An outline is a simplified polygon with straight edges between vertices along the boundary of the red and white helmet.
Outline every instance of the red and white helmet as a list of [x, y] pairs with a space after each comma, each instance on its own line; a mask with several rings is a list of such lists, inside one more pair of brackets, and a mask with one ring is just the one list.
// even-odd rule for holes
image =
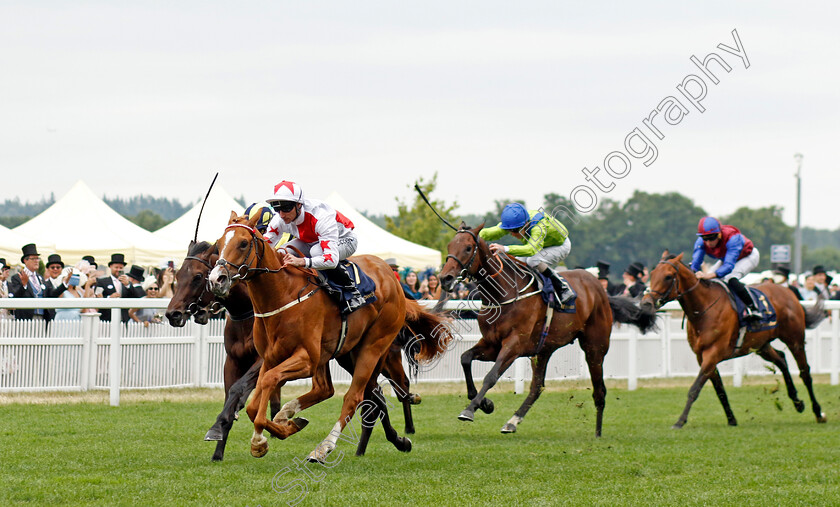
[[303, 202], [304, 198], [302, 189], [294, 182], [284, 180], [274, 186], [274, 194], [272, 198], [268, 200], [269, 204], [273, 204], [273, 202], [278, 202], [283, 201], [299, 203]]

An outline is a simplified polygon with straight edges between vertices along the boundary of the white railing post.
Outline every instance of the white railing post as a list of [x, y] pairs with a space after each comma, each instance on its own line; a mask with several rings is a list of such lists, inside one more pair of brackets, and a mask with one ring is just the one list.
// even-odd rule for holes
[[733, 359], [733, 366], [734, 370], [733, 377], [733, 387], [741, 387], [742, 385], [745, 368], [745, 362], [748, 356], [744, 356]]
[[111, 318], [110, 333], [111, 342], [110, 347], [109, 381], [110, 385], [110, 406], [119, 406], [120, 396], [121, 370], [121, 349], [120, 338], [123, 324], [121, 321], [121, 312], [117, 310], [112, 312]]
[[200, 325], [193, 323], [193, 334], [195, 341], [193, 364], [194, 371], [193, 374], [193, 383], [195, 387], [201, 387], [203, 384], [203, 375], [206, 364], [206, 361], [203, 361], [203, 355], [202, 351], [206, 348], [205, 346], [207, 339], [210, 324], [204, 325]]
[[671, 312], [666, 312], [660, 321], [660, 325], [663, 326], [660, 334], [661, 356], [661, 376], [666, 379], [669, 375], [670, 369], [669, 360], [670, 362], [670, 330], [672, 324], [671, 319]]
[[525, 362], [528, 358], [522, 357], [515, 359], [514, 366], [514, 373], [515, 379], [514, 390], [515, 394], [521, 394], [524, 392]]
[[635, 391], [639, 386], [639, 366], [637, 360], [638, 356], [639, 338], [639, 331], [635, 328], [629, 328], [630, 334], [627, 340], [627, 391]]
[[831, 326], [832, 331], [830, 353], [830, 385], [838, 385], [840, 382], [840, 309], [833, 309], [831, 312], [832, 319]]
[[81, 313], [82, 323], [81, 336], [82, 340], [81, 363], [81, 367], [80, 388], [84, 391], [91, 389], [92, 385], [90, 382], [91, 356], [91, 349], [94, 347], [93, 342], [93, 329], [98, 322], [98, 314], [93, 313]]

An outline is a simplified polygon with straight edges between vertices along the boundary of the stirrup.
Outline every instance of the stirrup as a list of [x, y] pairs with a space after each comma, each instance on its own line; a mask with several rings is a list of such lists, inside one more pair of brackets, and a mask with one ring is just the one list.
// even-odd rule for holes
[[746, 313], [744, 317], [746, 321], [759, 321], [763, 318], [762, 317], [761, 313], [748, 307], [746, 307]]

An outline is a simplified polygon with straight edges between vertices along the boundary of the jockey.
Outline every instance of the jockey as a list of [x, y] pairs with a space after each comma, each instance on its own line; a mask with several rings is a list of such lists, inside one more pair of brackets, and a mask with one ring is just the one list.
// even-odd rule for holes
[[[698, 279], [708, 279], [719, 278], [726, 282], [731, 291], [739, 297], [747, 306], [747, 320], [754, 320], [760, 319], [755, 303], [747, 289], [739, 279], [755, 269], [759, 262], [759, 251], [748, 238], [743, 235], [737, 228], [729, 225], [723, 225], [715, 218], [708, 216], [702, 218], [699, 223], [691, 267]], [[699, 270], [706, 254], [718, 260], [711, 266], [711, 272], [705, 273]]]
[[284, 259], [284, 263], [300, 267], [312, 268], [324, 272], [324, 275], [351, 291], [352, 296], [348, 303], [348, 311], [351, 312], [365, 304], [365, 300], [345, 270], [338, 267], [339, 261], [351, 256], [355, 252], [358, 242], [353, 223], [343, 215], [324, 202], [304, 198], [301, 188], [295, 182], [283, 181], [275, 186], [273, 196], [265, 201], [277, 212], [270, 221], [264, 238], [275, 248], [283, 233], [288, 233], [294, 238], [286, 244], [295, 247], [303, 253], [303, 258], [296, 257], [287, 250]]
[[510, 203], [503, 209], [501, 216], [501, 221], [497, 226], [482, 229], [478, 236], [487, 241], [498, 239], [509, 233], [523, 244], [508, 246], [492, 243], [488, 246], [493, 254], [508, 253], [513, 256], [522, 258], [531, 267], [552, 280], [558, 301], [565, 305], [571, 296], [571, 292], [563, 290], [564, 284], [551, 267], [565, 259], [570, 252], [571, 244], [566, 227], [557, 219], [540, 211], [528, 211], [521, 203]]
[[259, 218], [254, 227], [262, 234], [265, 236], [268, 225], [274, 214], [272, 209], [266, 202], [261, 202], [259, 203], [253, 203], [246, 208], [243, 215], [246, 216], [250, 219], [259, 214]]

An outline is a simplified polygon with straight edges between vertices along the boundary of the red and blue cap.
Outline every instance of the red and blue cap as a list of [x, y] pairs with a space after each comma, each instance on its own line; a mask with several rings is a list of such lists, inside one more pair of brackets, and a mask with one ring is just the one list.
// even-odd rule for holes
[[697, 236], [704, 236], [706, 235], [717, 234], [721, 232], [721, 226], [719, 221], [715, 218], [710, 216], [706, 216], [699, 221], [698, 228]]

